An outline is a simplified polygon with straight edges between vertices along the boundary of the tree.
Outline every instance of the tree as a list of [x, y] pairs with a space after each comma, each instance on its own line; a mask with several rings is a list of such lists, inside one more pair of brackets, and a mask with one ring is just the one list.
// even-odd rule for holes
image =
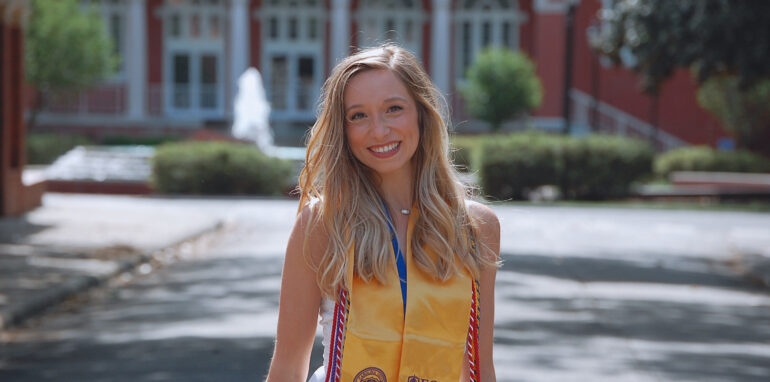
[[770, 96], [768, 88], [770, 74], [770, 1], [747, 0], [616, 0], [611, 10], [602, 10], [599, 17], [603, 25], [590, 36], [590, 42], [593, 47], [616, 64], [621, 63], [621, 55], [630, 53], [635, 58], [631, 68], [642, 76], [642, 88], [649, 93], [656, 94], [661, 84], [678, 68], [691, 68], [699, 87], [699, 103], [722, 120], [724, 126], [734, 133], [739, 145], [770, 157], [770, 114], [766, 111]]
[[743, 91], [739, 85], [739, 80], [734, 76], [711, 77], [697, 90], [697, 100], [700, 105], [714, 114], [731, 130], [740, 146], [770, 158], [770, 79], [761, 80]]
[[468, 70], [467, 77], [467, 85], [461, 89], [469, 114], [490, 123], [493, 130], [497, 130], [503, 122], [517, 117], [538, 107], [542, 101], [542, 86], [535, 72], [534, 64], [524, 54], [500, 48], [489, 48], [481, 53]]
[[599, 18], [603, 23], [590, 40], [594, 48], [617, 64], [621, 63], [621, 51], [628, 50], [637, 59], [632, 68], [643, 76], [643, 85], [648, 92], [655, 92], [661, 83], [671, 75], [676, 68], [689, 68], [694, 69], [698, 83], [702, 84], [711, 77], [723, 75], [736, 75], [743, 90], [763, 78], [770, 78], [770, 27], [770, 2], [749, 0], [616, 0], [612, 9], [601, 11]]
[[86, 89], [107, 78], [113, 73], [118, 63], [118, 58], [114, 53], [113, 43], [102, 23], [101, 17], [92, 9], [85, 12], [81, 9], [78, 0], [33, 0], [30, 7], [31, 15], [25, 37], [25, 62], [26, 80], [39, 91], [40, 97], [33, 111], [29, 126], [34, 125], [35, 118], [40, 109], [44, 107], [50, 97], [60, 96], [68, 92]]

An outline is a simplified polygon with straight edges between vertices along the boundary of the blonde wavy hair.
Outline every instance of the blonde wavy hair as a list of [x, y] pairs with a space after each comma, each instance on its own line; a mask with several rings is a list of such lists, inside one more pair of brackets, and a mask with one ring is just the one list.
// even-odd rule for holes
[[[416, 180], [412, 195], [419, 213], [411, 242], [411, 252], [416, 263], [421, 269], [439, 280], [446, 281], [462, 268], [466, 268], [474, 278], [478, 278], [481, 266], [490, 263], [471, 242], [476, 235], [478, 223], [471, 220], [465, 201], [469, 190], [459, 179], [449, 157], [449, 143], [445, 101], [411, 52], [391, 44], [358, 51], [340, 62], [323, 85], [319, 115], [308, 136], [305, 166], [299, 175], [300, 209], [311, 204], [311, 218], [305, 236], [304, 253], [308, 253], [310, 231], [319, 224], [328, 237], [328, 246], [317, 267], [317, 282], [323, 294], [329, 297], [336, 295], [338, 287], [347, 287], [345, 280], [348, 249], [355, 245], [355, 275], [368, 282], [373, 279], [385, 284], [387, 272], [392, 268], [391, 237], [382, 200], [378, 192], [376, 174], [355, 158], [346, 140], [343, 96], [346, 86], [355, 75], [367, 70], [391, 70], [402, 81], [417, 105], [420, 142], [412, 159]], [[435, 262], [428, 252], [427, 247], [435, 253]]]

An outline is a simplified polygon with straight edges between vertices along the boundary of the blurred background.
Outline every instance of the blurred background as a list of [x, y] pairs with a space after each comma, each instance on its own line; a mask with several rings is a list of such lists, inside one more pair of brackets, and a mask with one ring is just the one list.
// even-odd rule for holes
[[[743, 0], [0, 0], [0, 381], [244, 380], [264, 378], [272, 349], [282, 257], [297, 205], [293, 191], [304, 159], [304, 139], [316, 116], [321, 86], [336, 62], [358, 49], [392, 41], [413, 52], [446, 98], [453, 161], [464, 177], [501, 217], [503, 266], [498, 277], [495, 359], [501, 381], [765, 381], [770, 375], [770, 67], [770, 2]], [[315, 346], [310, 371], [320, 363], [320, 343]]]

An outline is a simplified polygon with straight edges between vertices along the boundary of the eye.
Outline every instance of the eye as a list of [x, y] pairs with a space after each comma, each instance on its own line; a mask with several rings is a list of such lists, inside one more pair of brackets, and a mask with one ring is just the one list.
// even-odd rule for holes
[[361, 119], [365, 117], [365, 114], [361, 112], [356, 112], [351, 115], [350, 115], [348, 119], [351, 121], [355, 121]]
[[399, 105], [393, 105], [388, 108], [388, 112], [397, 112], [403, 110], [403, 107]]

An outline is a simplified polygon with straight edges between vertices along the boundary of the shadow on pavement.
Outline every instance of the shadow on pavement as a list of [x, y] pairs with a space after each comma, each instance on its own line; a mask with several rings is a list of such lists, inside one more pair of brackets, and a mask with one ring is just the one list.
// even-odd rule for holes
[[0, 243], [23, 243], [25, 237], [30, 236], [50, 228], [53, 226], [49, 225], [44, 225], [32, 223], [27, 219], [26, 214], [19, 217], [4, 217], [0, 218]]
[[[25, 334], [24, 330], [11, 331], [0, 355], [0, 381], [232, 381], [264, 380], [273, 350], [275, 323], [269, 318], [277, 315], [281, 263], [274, 258], [262, 259], [244, 255], [183, 262], [172, 264], [173, 271], [152, 273], [119, 287], [104, 288], [84, 298], [89, 301], [75, 301], [52, 312], [33, 329], [35, 334]], [[311, 360], [312, 371], [322, 363], [322, 349], [320, 341], [316, 341]]]
[[745, 291], [768, 292], [760, 285], [730, 273], [727, 268], [711, 260], [698, 258], [657, 260], [653, 259], [641, 259], [637, 261], [621, 260], [593, 257], [565, 257], [519, 254], [504, 254], [502, 271], [539, 275], [584, 282], [635, 282], [680, 285], [691, 285], [712, 286]]
[[[496, 347], [507, 354], [503, 356], [530, 368], [537, 377], [528, 380], [556, 380], [545, 375], [546, 371], [561, 375], [583, 370], [606, 376], [618, 371], [619, 380], [708, 381], [765, 381], [770, 370], [770, 312], [767, 308], [767, 290], [736, 276], [705, 271], [709, 263], [696, 259], [683, 260], [660, 267], [641, 262], [611, 259], [507, 254], [497, 282]], [[634, 379], [633, 374], [646, 375], [651, 378]], [[514, 370], [519, 365], [507, 365]]]

